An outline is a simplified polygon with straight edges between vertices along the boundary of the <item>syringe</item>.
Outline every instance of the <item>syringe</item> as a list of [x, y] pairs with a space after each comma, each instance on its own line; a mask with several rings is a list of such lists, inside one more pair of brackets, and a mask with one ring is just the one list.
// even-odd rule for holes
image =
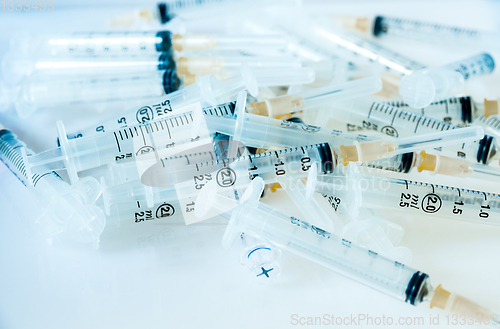
[[[102, 180], [103, 188], [103, 206], [107, 214], [110, 214], [114, 204], [133, 203], [139, 202], [150, 207], [165, 200], [178, 201], [186, 222], [191, 223], [197, 220], [193, 213], [196, 197], [200, 190], [210, 181], [216, 181], [219, 187], [229, 190], [246, 188], [252, 179], [259, 176], [264, 177], [268, 183], [274, 183], [281, 179], [304, 178], [312, 164], [317, 163], [320, 173], [330, 173], [336, 167], [336, 159], [332, 158], [331, 148], [328, 144], [322, 143], [251, 155], [206, 161], [199, 163], [195, 163], [199, 156], [187, 154], [184, 156], [189, 165], [177, 166], [166, 159], [161, 158], [142, 175], [140, 180], [131, 181], [130, 183], [113, 186], [107, 186], [106, 182]], [[234, 197], [238, 196], [237, 192]]]
[[[137, 170], [131, 175], [125, 174], [120, 176], [127, 176], [131, 182], [127, 184], [108, 187], [106, 183], [102, 180], [104, 208], [109, 215], [112, 204], [128, 202], [133, 203], [138, 202], [145, 203], [150, 207], [164, 200], [178, 200], [182, 205], [181, 209], [187, 222], [193, 222], [191, 211], [194, 201], [193, 193], [197, 192], [208, 182], [215, 179], [221, 188], [232, 187], [245, 188], [256, 177], [263, 177], [268, 184], [279, 182], [283, 184], [291, 179], [304, 178], [312, 167], [321, 173], [332, 173], [342, 160], [347, 161], [367, 161], [379, 159], [392, 150], [398, 155], [397, 149], [411, 151], [410, 143], [413, 143], [413, 149], [433, 144], [438, 145], [443, 145], [462, 137], [466, 139], [474, 139], [475, 129], [471, 128], [465, 128], [460, 131], [451, 131], [428, 137], [426, 141], [420, 137], [420, 144], [408, 139], [400, 139], [398, 144], [392, 142], [380, 141], [359, 143], [352, 147], [336, 149], [327, 143], [292, 147], [287, 149], [237, 157], [230, 156], [220, 159], [206, 159], [200, 163], [196, 161], [201, 157], [196, 154], [186, 154], [181, 158], [172, 161], [187, 161], [187, 164], [180, 166], [170, 162], [169, 159], [162, 159], [137, 177]], [[403, 170], [401, 157], [396, 156], [394, 161], [388, 161], [388, 166], [393, 166], [396, 161], [398, 168], [387, 168], [385, 162], [377, 163], [385, 170]], [[246, 141], [245, 136], [251, 129], [245, 128], [241, 134], [241, 140]], [[329, 139], [334, 145], [340, 142], [331, 135]], [[357, 159], [352, 158], [352, 153], [356, 153], [357, 149]], [[345, 152], [346, 148], [349, 148], [350, 155]], [[297, 142], [297, 138], [287, 143]], [[460, 132], [461, 136], [454, 134]], [[281, 138], [285, 137], [280, 133]]]
[[35, 59], [28, 56], [24, 57], [11, 53], [6, 54], [2, 60], [2, 70], [4, 79], [12, 85], [18, 84], [26, 77], [36, 73], [46, 76], [91, 76], [111, 74], [132, 74], [161, 71], [171, 69], [175, 69], [175, 62], [170, 52], [158, 55], [122, 57], [115, 57], [111, 56], [101, 57], [51, 57]]
[[[407, 177], [395, 178], [355, 174], [344, 176], [335, 176], [331, 175], [319, 176], [317, 180], [313, 179], [313, 174], [308, 177], [308, 195], [312, 195], [313, 191], [338, 197], [344, 202], [347, 209], [354, 216], [359, 208], [379, 209], [388, 212], [398, 211], [406, 214], [423, 215], [428, 215], [455, 220], [460, 220], [493, 225], [500, 225], [500, 196], [496, 194], [459, 187], [442, 185], [405, 179]], [[460, 184], [460, 180], [456, 180], [456, 184]], [[368, 182], [370, 188], [365, 188]]]
[[[317, 139], [331, 141], [327, 143], [320, 143], [313, 145], [302, 144], [310, 140], [309, 136], [287, 129], [280, 128], [281, 134], [260, 134], [263, 138], [259, 141], [254, 135], [263, 130], [256, 124], [251, 127], [245, 126], [240, 135], [241, 141], [255, 147], [264, 145], [284, 143], [273, 136], [278, 135], [289, 144], [298, 145], [291, 148], [239, 157], [230, 157], [197, 163], [186, 156], [189, 165], [182, 166], [168, 165], [168, 161], [157, 167], [149, 173], [150, 177], [146, 180], [143, 175], [142, 182], [154, 186], [165, 186], [163, 182], [170, 184], [171, 177], [189, 177], [193, 171], [197, 175], [210, 174], [214, 175], [221, 165], [236, 169], [230, 172], [234, 178], [231, 182], [242, 181], [247, 184], [247, 180], [260, 176], [264, 178], [268, 184], [295, 178], [302, 178], [313, 164], [317, 163], [320, 172], [330, 173], [334, 171], [340, 163], [346, 165], [350, 162], [362, 162], [380, 160], [387, 156], [392, 156], [391, 160], [374, 162], [383, 169], [407, 172], [414, 166], [422, 164], [413, 158], [413, 151], [430, 145], [445, 145], [454, 143], [456, 139], [471, 140], [479, 139], [483, 135], [481, 127], [467, 128], [417, 137], [405, 138], [393, 141], [369, 141], [359, 142], [355, 141], [355, 145], [340, 145], [340, 149], [334, 147], [340, 144], [341, 140], [333, 136], [314, 134]], [[355, 136], [339, 135], [340, 138], [352, 143]], [[207, 119], [226, 121], [233, 119], [216, 117], [207, 117]], [[233, 132], [222, 128], [224, 134], [234, 136]], [[286, 139], [287, 131], [291, 135], [299, 135], [294, 138]]]
[[66, 56], [89, 55], [97, 56], [108, 55], [122, 55], [153, 54], [160, 52], [167, 52], [171, 51], [172, 45], [172, 33], [168, 31], [113, 31], [99, 32], [84, 32], [62, 33], [43, 35], [17, 35], [11, 38], [10, 43], [10, 47], [12, 51], [30, 55]]
[[464, 97], [456, 98], [457, 97], [433, 103], [426, 108], [418, 109], [412, 108], [403, 102], [390, 102], [390, 106], [400, 107], [406, 110], [418, 113], [439, 120], [456, 125], [461, 126], [470, 124], [480, 126], [484, 129], [486, 134], [500, 139], [500, 122], [498, 115], [500, 114], [498, 100], [486, 100], [482, 103], [474, 102], [471, 97]]
[[334, 16], [334, 19], [340, 19], [344, 27], [357, 30], [371, 34], [376, 37], [394, 37], [417, 40], [430, 43], [445, 44], [457, 46], [497, 47], [500, 36], [498, 33], [477, 30], [455, 26], [451, 26], [402, 18], [379, 16], [373, 18], [363, 17]]
[[252, 33], [256, 33], [264, 35], [275, 33], [286, 35], [288, 42], [286, 50], [295, 56], [302, 59], [304, 65], [315, 69], [316, 75], [315, 86], [321, 86], [328, 85], [334, 82], [342, 82], [357, 75], [359, 76], [358, 67], [352, 63], [328, 51], [312, 42], [307, 38], [302, 37], [295, 33], [291, 33], [279, 25], [274, 25], [270, 24], [269, 20], [252, 18], [244, 22], [245, 29], [249, 29]]
[[386, 48], [374, 42], [362, 38], [351, 32], [343, 31], [335, 27], [331, 23], [325, 22], [307, 21], [302, 17], [294, 17], [296, 19], [286, 24], [286, 28], [312, 41], [321, 47], [360, 66], [374, 63], [398, 75], [406, 75], [411, 73], [412, 71], [424, 68], [424, 65], [418, 63], [404, 56]]
[[[227, 5], [234, 4], [235, 2], [224, 0], [178, 0], [170, 2], [158, 2], [156, 6], [134, 11], [120, 15], [111, 19], [110, 26], [127, 27], [132, 26], [138, 23], [143, 23], [150, 24], [153, 22], [157, 22], [161, 24], [165, 24], [175, 17], [178, 14], [196, 10], [204, 12], [208, 9], [220, 8], [221, 4], [227, 7]], [[235, 3], [246, 3], [243, 1], [239, 1]]]
[[334, 84], [319, 88], [309, 90], [295, 94], [282, 96], [259, 102], [254, 102], [250, 103], [249, 113], [272, 117], [278, 117], [288, 113], [303, 110], [310, 110], [327, 103], [365, 96], [376, 93], [382, 89], [382, 81], [377, 77], [370, 77], [340, 84]]
[[80, 77], [76, 78], [72, 77], [58, 78], [36, 75], [28, 77], [23, 83], [14, 104], [20, 118], [27, 118], [40, 108], [71, 105], [77, 103], [86, 103], [109, 102], [122, 100], [145, 99], [154, 99], [178, 90], [182, 83], [175, 70], [169, 70], [152, 73], [123, 75], [113, 75]]
[[241, 69], [241, 75], [230, 78], [219, 80], [211, 76], [205, 76], [200, 79], [194, 84], [186, 87], [157, 100], [157, 103], [151, 103], [141, 107], [128, 110], [116, 116], [103, 120], [96, 126], [87, 128], [71, 134], [71, 136], [85, 136], [99, 132], [115, 130], [134, 123], [144, 123], [149, 121], [153, 121], [171, 114], [177, 113], [177, 109], [188, 104], [199, 102], [213, 106], [226, 102], [240, 91], [247, 89], [251, 95], [256, 96], [258, 93], [258, 86], [278, 86], [301, 83], [311, 83], [314, 79], [314, 73], [311, 69], [301, 68], [282, 70], [283, 69], [251, 70], [245, 66]]
[[109, 213], [106, 217], [106, 228], [111, 227], [118, 227], [129, 224], [138, 223], [145, 223], [157, 220], [170, 220], [175, 216], [180, 216], [181, 214], [179, 201], [173, 199], [166, 199], [151, 206], [152, 207], [147, 206], [146, 203], [138, 200], [134, 202], [115, 203], [111, 204]]
[[229, 211], [223, 216], [231, 218], [223, 238], [223, 244], [226, 248], [231, 247], [243, 232], [248, 232], [269, 241], [278, 247], [319, 264], [386, 294], [412, 305], [417, 306], [423, 302], [430, 302], [430, 308], [437, 307], [451, 313], [455, 313], [472, 316], [485, 324], [498, 324], [500, 314], [485, 308], [457, 294], [446, 291], [440, 285], [436, 288], [432, 287], [428, 275], [398, 262], [386, 258], [370, 250], [358, 246], [350, 241], [341, 238], [294, 217], [290, 217], [263, 203], [257, 201], [264, 187], [264, 181], [255, 179], [251, 186], [245, 193], [239, 206], [235, 209], [228, 208], [226, 198], [216, 194], [214, 190], [207, 189], [200, 194], [197, 201], [195, 212], [201, 216], [211, 208], [218, 208], [219, 213], [224, 210]]
[[235, 131], [235, 122], [239, 119], [206, 116], [207, 125], [212, 132], [219, 132], [233, 137], [251, 147], [262, 148], [305, 145], [304, 142], [309, 141], [329, 142], [332, 147], [339, 147], [343, 155], [339, 158], [346, 164], [351, 161], [371, 161], [385, 158], [389, 156], [417, 151], [431, 147], [436, 147], [456, 144], [458, 140], [463, 143], [480, 140], [484, 135], [482, 127], [471, 127], [419, 135], [389, 140], [374, 140], [369, 137], [352, 133], [326, 129], [285, 121], [278, 120], [251, 114], [238, 115], [242, 121], [239, 125], [240, 132]]
[[84, 243], [97, 242], [106, 222], [104, 214], [94, 203], [101, 194], [101, 189], [99, 184], [95, 179], [90, 177], [83, 179], [78, 183], [70, 186], [55, 172], [46, 167], [39, 168], [39, 173], [31, 176], [26, 169], [22, 154], [34, 155], [27, 145], [12, 132], [0, 126], [0, 159], [25, 186], [36, 196], [40, 203], [39, 208], [43, 209], [40, 215], [35, 221], [36, 229], [44, 236], [48, 238], [64, 233], [76, 241]]
[[391, 106], [401, 108], [405, 110], [414, 112], [429, 117], [452, 124], [461, 126], [469, 124], [476, 121], [476, 117], [488, 117], [499, 114], [499, 110], [498, 101], [484, 100], [484, 103], [475, 102], [471, 97], [467, 96], [463, 97], [453, 97], [448, 99], [435, 102], [424, 108], [415, 108], [411, 107], [403, 101], [399, 101], [387, 102]]
[[96, 56], [117, 56], [121, 57], [136, 56], [142, 57], [155, 55], [159, 53], [171, 53], [174, 49], [178, 51], [197, 51], [217, 48], [217, 50], [234, 50], [260, 48], [269, 50], [286, 48], [286, 40], [281, 36], [257, 36], [243, 35], [239, 36], [211, 35], [187, 35], [173, 34], [168, 31], [108, 31], [106, 32], [80, 32], [65, 34], [57, 34], [37, 36], [26, 36], [18, 35], [11, 39], [10, 46], [13, 53], [35, 56], [43, 55], [63, 57]]
[[188, 74], [192, 75], [207, 74], [215, 74], [220, 72], [234, 70], [239, 71], [242, 65], [247, 65], [253, 69], [259, 69], [263, 70], [268, 69], [273, 69], [300, 68], [302, 64], [301, 60], [292, 57], [280, 56], [271, 57], [269, 56], [226, 56], [222, 55], [216, 56], [198, 56], [181, 56], [177, 58], [176, 63], [177, 74]]
[[[335, 111], [330, 111], [332, 117], [347, 124], [347, 131], [356, 131], [360, 129], [364, 129], [389, 135], [393, 137], [399, 137], [430, 133], [438, 131], [448, 131], [452, 129], [461, 128], [441, 121], [424, 116], [385, 104], [370, 101], [363, 99], [358, 99], [340, 103], [335, 105]], [[466, 158], [471, 162], [476, 162], [486, 164], [490, 163], [494, 159], [498, 159], [496, 140], [490, 136], [486, 136], [478, 143], [464, 143], [456, 149], [450, 148], [443, 148], [443, 151], [451, 155]]]
[[[48, 168], [52, 170], [66, 169], [72, 185], [78, 181], [78, 172], [98, 167], [102, 165], [129, 160], [136, 160], [137, 165], [148, 166], [144, 163], [151, 161], [155, 161], [155, 157], [159, 155], [179, 153], [178, 148], [191, 148], [205, 144], [209, 137], [208, 131], [204, 125], [204, 118], [199, 103], [190, 106], [184, 114], [169, 117], [149, 123], [132, 126], [122, 129], [101, 134], [68, 140], [63, 124], [59, 121], [57, 125], [59, 136], [60, 147], [32, 156], [24, 157], [24, 165], [29, 178], [32, 174], [42, 174], [41, 170]], [[33, 184], [33, 180], [28, 181]]]
[[479, 76], [491, 73], [495, 67], [495, 63], [491, 55], [483, 53], [447, 65], [439, 68], [427, 68], [416, 71], [409, 75], [402, 77], [399, 83], [399, 92], [404, 101], [410, 106], [416, 108], [423, 108], [434, 102], [457, 96], [463, 92], [464, 86], [464, 81], [469, 79], [475, 76]]
[[[157, 98], [174, 92], [189, 83], [186, 79], [177, 77], [178, 70], [168, 70], [153, 73], [114, 75], [102, 75], [78, 77], [59, 77], [55, 78], [50, 76], [36, 75], [27, 78], [23, 83], [14, 107], [21, 118], [27, 118], [39, 108], [46, 107], [62, 106], [76, 103], [107, 102], [130, 99], [144, 100]], [[269, 69], [271, 74], [276, 74], [272, 80], [283, 78], [283, 82], [288, 77], [290, 82], [307, 82], [314, 78], [311, 70], [299, 68], [287, 70], [283, 69], [290, 63], [284, 63], [283, 68], [278, 70]], [[259, 71], [256, 71], [257, 81], [264, 85], [274, 82], [266, 80]], [[237, 76], [240, 70], [233, 75]]]
[[[134, 204], [138, 201], [151, 207], [155, 204], [164, 200], [178, 200], [185, 209], [188, 203], [181, 200], [194, 191], [198, 192], [210, 181], [214, 180], [222, 188], [231, 187], [246, 188], [253, 178], [262, 177], [269, 183], [274, 183], [281, 179], [304, 178], [312, 164], [317, 163], [320, 173], [330, 173], [335, 169], [336, 163], [333, 158], [328, 144], [322, 143], [251, 155], [231, 158], [209, 160], [199, 163], [200, 156], [190, 154], [186, 154], [185, 158], [188, 164], [181, 166], [175, 166], [176, 160], [166, 159], [160, 159], [154, 170], [150, 170], [138, 180], [125, 184], [109, 186], [102, 180], [103, 186], [103, 206], [108, 215], [113, 204], [129, 202]], [[154, 184], [152, 188], [145, 185]]]

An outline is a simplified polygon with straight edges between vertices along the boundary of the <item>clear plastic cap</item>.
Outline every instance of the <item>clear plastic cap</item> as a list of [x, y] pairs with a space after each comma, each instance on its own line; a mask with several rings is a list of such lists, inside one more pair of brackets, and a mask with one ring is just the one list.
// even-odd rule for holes
[[37, 228], [43, 236], [48, 237], [63, 233], [73, 240], [80, 243], [89, 243], [98, 241], [106, 223], [106, 219], [102, 210], [94, 204], [101, 193], [101, 189], [97, 180], [91, 177], [85, 177], [76, 184], [70, 186], [58, 196], [52, 199], [36, 222]]
[[252, 96], [256, 97], [258, 94], [258, 84], [252, 72], [248, 66], [243, 65], [241, 69], [241, 75], [231, 78], [220, 80], [218, 80], [211, 75], [202, 77], [197, 83], [200, 89], [202, 98], [208, 103], [213, 106], [226, 102], [230, 98], [237, 94], [241, 91], [246, 89]]
[[313, 83], [315, 80], [315, 73], [314, 69], [308, 68], [291, 68], [287, 69], [268, 69], [264, 70], [260, 69], [256, 69], [252, 70], [257, 82], [259, 87], [281, 86], [285, 86], [307, 84]]
[[414, 108], [425, 108], [433, 102], [449, 98], [460, 95], [464, 89], [464, 76], [458, 72], [446, 69], [436, 68], [434, 69], [423, 69], [402, 77], [399, 83], [399, 92], [405, 103]]
[[252, 280], [257, 283], [263, 284], [271, 282], [279, 276], [281, 272], [281, 268], [279, 262], [282, 257], [282, 251], [271, 243], [261, 238], [254, 237], [246, 233], [242, 233], [240, 237], [245, 247], [240, 254], [239, 263], [249, 269], [249, 275]]
[[405, 247], [395, 247], [401, 240], [404, 235], [404, 228], [401, 226], [386, 220], [376, 217], [370, 217], [357, 221], [353, 221], [345, 226], [342, 235], [345, 238], [367, 248], [379, 250], [385, 255], [396, 261], [406, 264], [410, 264], [412, 259], [412, 251]]
[[333, 101], [338, 101], [369, 95], [379, 92], [383, 86], [381, 79], [378, 77], [369, 77], [339, 84], [334, 84], [327, 86], [306, 91], [298, 94], [300, 96], [304, 99], [304, 107], [314, 107]]

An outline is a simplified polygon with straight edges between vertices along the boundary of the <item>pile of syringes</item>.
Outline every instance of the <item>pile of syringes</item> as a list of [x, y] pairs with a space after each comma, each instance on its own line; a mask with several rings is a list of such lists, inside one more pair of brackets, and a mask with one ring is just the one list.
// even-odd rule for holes
[[[412, 251], [400, 243], [406, 230], [393, 218], [405, 219], [428, 217], [452, 226], [463, 220], [478, 225], [500, 226], [500, 94], [482, 94], [472, 87], [476, 81], [494, 81], [500, 34], [396, 17], [357, 17], [318, 11], [286, 1], [265, 2], [257, 13], [245, 14], [247, 1], [212, 0], [194, 1], [181, 0], [111, 17], [108, 30], [63, 31], [14, 36], [1, 63], [0, 100], [0, 160], [26, 186], [26, 193], [36, 199], [37, 218], [31, 219], [35, 230], [52, 244], [79, 243], [98, 247], [103, 231], [179, 218], [189, 225], [216, 218], [228, 219], [221, 246], [241, 251], [240, 261], [257, 283], [271, 283], [281, 276], [281, 253], [290, 252], [414, 306], [424, 305], [474, 319], [476, 323], [500, 328], [500, 303], [484, 307], [460, 295], [431, 284], [429, 274], [411, 267]], [[398, 38], [421, 47], [449, 47], [450, 61], [428, 66], [423, 60], [384, 47], [384, 39]], [[227, 19], [228, 33], [194, 33], [188, 26], [199, 17], [232, 5], [233, 14]], [[58, 136], [32, 130], [24, 142], [10, 124], [28, 127], [50, 115], [58, 120], [48, 128]], [[267, 197], [279, 195], [296, 206], [279, 211]], [[469, 56], [451, 55], [456, 44], [467, 47]]]

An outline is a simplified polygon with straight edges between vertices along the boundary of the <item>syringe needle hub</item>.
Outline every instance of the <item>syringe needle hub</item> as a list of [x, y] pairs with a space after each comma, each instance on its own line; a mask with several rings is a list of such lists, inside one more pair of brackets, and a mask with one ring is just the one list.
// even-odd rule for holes
[[447, 156], [435, 155], [429, 154], [424, 151], [422, 151], [419, 156], [419, 164], [417, 164], [419, 172], [425, 171], [429, 171], [433, 174], [440, 174], [449, 176], [460, 177], [464, 177], [468, 176], [472, 173], [472, 169], [469, 162], [463, 159], [446, 157]]
[[430, 303], [430, 308], [435, 307], [444, 310], [448, 313], [468, 317], [485, 324], [498, 324], [498, 314], [496, 314], [492, 311], [458, 294], [444, 290], [440, 284], [435, 290]]

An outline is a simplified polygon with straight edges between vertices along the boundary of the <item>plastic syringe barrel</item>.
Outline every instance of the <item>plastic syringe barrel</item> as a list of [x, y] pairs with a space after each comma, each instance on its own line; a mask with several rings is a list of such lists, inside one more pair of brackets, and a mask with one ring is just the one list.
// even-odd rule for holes
[[87, 57], [83, 56], [69, 57], [49, 57], [34, 59], [29, 56], [23, 56], [9, 51], [3, 58], [1, 62], [3, 77], [12, 84], [20, 83], [26, 77], [36, 73], [41, 75], [58, 77], [63, 76], [86, 76], [93, 75], [135, 73], [155, 72], [175, 68], [175, 62], [170, 52], [147, 56], [115, 57], [111, 56], [97, 57]]
[[243, 65], [247, 65], [252, 68], [259, 69], [277, 69], [281, 68], [285, 69], [292, 68], [300, 68], [302, 64], [301, 60], [293, 57], [287, 57], [283, 56], [277, 57], [253, 56], [203, 56], [192, 56], [188, 57], [179, 57], [176, 62], [176, 67], [179, 74], [197, 74], [205, 72], [210, 73], [221, 71], [223, 69], [239, 69]]
[[103, 212], [93, 204], [101, 193], [100, 186], [94, 178], [88, 177], [84, 179], [78, 184], [71, 186], [63, 180], [58, 174], [46, 167], [41, 167], [40, 172], [29, 177], [29, 172], [25, 167], [24, 158], [20, 150], [33, 154], [26, 144], [10, 131], [5, 129], [0, 129], [0, 159], [20, 180], [26, 186], [30, 186], [28, 179], [33, 181], [32, 190], [41, 203], [41, 213], [35, 222], [37, 230], [45, 237], [50, 237], [65, 232], [75, 241], [83, 243], [96, 242], [104, 228], [106, 221]]
[[240, 223], [243, 232], [250, 232], [268, 240], [285, 250], [323, 266], [402, 301], [415, 305], [420, 302], [419, 294], [428, 276], [425, 274], [403, 264], [388, 259], [370, 250], [358, 246], [348, 241], [293, 217], [289, 217], [280, 213], [271, 207], [259, 202], [257, 207], [254, 203], [247, 203], [237, 209], [233, 216]]
[[[368, 63], [378, 64], [384, 68], [399, 74], [408, 74], [425, 66], [389, 49], [388, 49], [377, 43], [361, 37], [354, 33], [339, 29], [328, 23], [328, 26], [320, 25], [315, 22], [305, 22], [300, 25], [296, 23], [290, 29], [301, 35], [310, 39], [320, 47], [332, 52], [334, 54], [353, 62], [357, 65], [364, 65]], [[354, 53], [359, 56], [353, 56]]]
[[[335, 105], [335, 109], [332, 113], [335, 119], [344, 122], [358, 126], [364, 126], [373, 127], [373, 129], [395, 137], [405, 137], [414, 135], [425, 134], [454, 129], [460, 129], [460, 127], [427, 117], [385, 104], [373, 102], [365, 99], [357, 99], [344, 102]], [[492, 154], [491, 150], [495, 147], [495, 143], [491, 141], [489, 136], [485, 136], [479, 143], [474, 142], [463, 145], [451, 146], [444, 147], [442, 151], [447, 155], [465, 157], [471, 162], [488, 163], [491, 159]], [[480, 155], [478, 149], [482, 150]]]
[[218, 80], [212, 76], [205, 76], [197, 82], [197, 83], [181, 89], [150, 102], [139, 108], [135, 107], [127, 110], [115, 117], [105, 119], [99, 126], [86, 129], [77, 132], [73, 136], [86, 136], [105, 131], [116, 130], [123, 127], [122, 122], [127, 126], [139, 123], [141, 124], [157, 120], [176, 114], [176, 109], [198, 102], [203, 102], [203, 106], [210, 105], [215, 107], [219, 104], [229, 100], [226, 98], [236, 95], [239, 91], [247, 89], [246, 83], [241, 76], [222, 80]]
[[[68, 138], [71, 139], [79, 137], [83, 137], [112, 130], [116, 130], [121, 127], [119, 122], [126, 122], [127, 125], [134, 125], [137, 123], [145, 123], [178, 114], [181, 107], [167, 99], [163, 102], [159, 101], [153, 105], [152, 103], [141, 107], [135, 112], [127, 111], [121, 115], [112, 118], [108, 118], [101, 124], [95, 127], [89, 127], [85, 129], [76, 131], [68, 134]], [[203, 111], [206, 116], [212, 115], [217, 116], [231, 116], [234, 114], [235, 102], [227, 102], [214, 107], [211, 106], [203, 108]]]
[[482, 53], [444, 66], [443, 65], [442, 69], [450, 70], [458, 72], [463, 75], [464, 79], [467, 80], [474, 76], [478, 76], [492, 73], [495, 67], [495, 63], [493, 57], [487, 53]]
[[426, 68], [415, 72], [402, 78], [399, 83], [399, 92], [404, 101], [413, 107], [420, 108], [426, 107], [433, 102], [439, 101], [447, 98], [457, 96], [463, 92], [464, 88], [464, 81], [469, 79], [473, 76], [479, 76], [491, 73], [495, 66], [493, 58], [488, 53], [482, 53], [450, 64], [439, 68]]
[[413, 112], [456, 125], [466, 124], [472, 122], [476, 114], [476, 112], [484, 114], [484, 110], [478, 109], [477, 111], [476, 106], [471, 97], [468, 96], [464, 97], [454, 97], [444, 100], [434, 102], [425, 108], [414, 108], [409, 106], [403, 101], [399, 101], [387, 102], [391, 106], [401, 108], [405, 110]]
[[159, 220], [167, 220], [170, 222], [174, 218], [182, 218], [182, 214], [180, 210], [180, 203], [175, 199], [166, 199], [162, 201], [155, 203], [152, 207], [148, 207], [144, 202], [138, 204], [137, 200], [131, 202], [113, 203], [110, 207], [110, 214], [106, 216], [107, 221], [107, 225], [123, 226], [124, 225]]
[[[25, 186], [29, 185], [26, 169], [25, 168], [23, 159], [20, 153], [20, 149], [24, 148], [29, 156], [35, 153], [17, 136], [9, 130], [5, 129], [0, 129], [0, 159], [9, 169]], [[48, 179], [62, 181], [61, 177], [53, 171], [47, 170], [47, 171], [53, 178]]]
[[68, 34], [62, 34], [44, 35], [40, 37], [30, 36], [19, 36], [11, 40], [11, 49], [29, 54], [48, 54], [52, 56], [76, 56], [87, 55], [91, 56], [122, 55], [127, 56], [170, 51], [172, 46], [172, 34], [168, 31], [129, 31], [125, 32], [111, 31], [106, 32], [79, 32]]
[[[319, 127], [286, 121], [245, 113], [244, 127], [241, 140], [245, 145], [258, 148], [287, 147], [306, 145], [313, 143], [327, 142], [333, 147], [338, 148], [344, 144], [351, 145], [355, 141], [368, 141], [375, 140], [376, 138], [347, 132], [325, 129]], [[208, 117], [207, 115], [206, 120], [209, 130], [213, 132], [217, 131], [233, 137], [234, 133], [235, 119], [231, 118], [215, 117]]]
[[15, 107], [19, 117], [26, 118], [39, 108], [58, 106], [77, 103], [110, 102], [134, 99], [143, 99], [159, 97], [177, 90], [180, 85], [180, 80], [174, 69], [152, 73], [140, 74], [129, 74], [122, 76], [93, 76], [86, 77], [54, 79], [50, 77], [36, 76], [30, 77], [24, 81], [19, 95], [15, 103]]
[[185, 35], [175, 34], [173, 37], [173, 48], [177, 51], [199, 51], [214, 48], [222, 50], [241, 50], [246, 49], [250, 50], [259, 49], [283, 49], [286, 45], [286, 38], [282, 36], [272, 36], [232, 35]]
[[[377, 209], [390, 212], [410, 213], [416, 215], [433, 216], [455, 220], [459, 220], [492, 225], [500, 225], [500, 195], [451, 186], [436, 185], [424, 182], [420, 182], [397, 178], [383, 178], [379, 176], [362, 175], [351, 180], [343, 176], [324, 175], [319, 177], [315, 188], [316, 192], [340, 197], [347, 207]], [[365, 187], [369, 183], [369, 188]]]
[[465, 47], [472, 45], [483, 46], [496, 46], [500, 38], [499, 33], [482, 31], [454, 26], [450, 26], [421, 21], [392, 17], [376, 16], [374, 20], [373, 31], [373, 35], [377, 37], [390, 36], [416, 40], [433, 43], [446, 44], [457, 46], [461, 45]]

